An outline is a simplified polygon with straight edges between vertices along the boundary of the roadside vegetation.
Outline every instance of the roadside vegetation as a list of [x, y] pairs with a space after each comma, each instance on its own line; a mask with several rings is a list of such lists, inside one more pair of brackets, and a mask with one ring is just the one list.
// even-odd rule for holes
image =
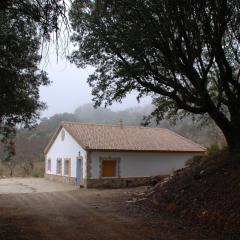
[[28, 167], [28, 169], [22, 167], [21, 163], [19, 162], [18, 161], [12, 170], [12, 177], [11, 174], [11, 169], [4, 163], [0, 162], [0, 180], [1, 178], [18, 177], [36, 177], [36, 178], [40, 177], [44, 177], [45, 167], [45, 165], [43, 161], [37, 161], [33, 162], [31, 167]]

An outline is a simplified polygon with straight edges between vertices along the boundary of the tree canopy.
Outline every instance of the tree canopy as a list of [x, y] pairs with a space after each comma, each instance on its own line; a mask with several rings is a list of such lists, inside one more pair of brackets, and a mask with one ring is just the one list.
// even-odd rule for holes
[[40, 42], [35, 24], [28, 18], [22, 17], [22, 16], [12, 12], [0, 10], [0, 89], [0, 93], [1, 97], [0, 102], [0, 114], [1, 132], [4, 136], [8, 137], [16, 124], [22, 124], [29, 125], [37, 119], [39, 111], [45, 106], [39, 100], [39, 86], [48, 84], [48, 79], [46, 73], [38, 69], [38, 64], [40, 60], [39, 49]]
[[33, 125], [39, 117], [39, 113], [46, 106], [39, 99], [39, 86], [48, 85], [49, 81], [46, 72], [39, 69], [39, 65], [41, 58], [41, 48], [44, 41], [49, 41], [54, 33], [57, 39], [60, 29], [61, 23], [66, 23], [66, 18], [65, 14], [66, 10], [65, 0], [45, 0], [41, 1], [35, 0], [8, 0], [0, 2], [0, 97], [0, 126], [1, 140], [8, 144], [7, 152], [11, 155], [15, 153], [12, 149], [15, 126], [20, 124], [26, 127]]
[[68, 8], [67, 0], [6, 0], [0, 2], [0, 10], [6, 12], [6, 11], [12, 13], [11, 18], [15, 18], [20, 16], [24, 18], [26, 17], [32, 20], [36, 25], [38, 29], [40, 36], [45, 38], [46, 40], [50, 40], [51, 36], [51, 33], [55, 33], [57, 38], [60, 32], [62, 26], [68, 28], [68, 22], [66, 13]]
[[207, 115], [214, 120], [223, 132], [231, 150], [240, 149], [240, 90], [239, 51], [240, 31], [239, 27], [240, 21], [240, 2], [236, 0], [204, 0], [200, 1], [190, 0], [138, 0], [134, 1], [128, 0], [115, 1], [103, 0], [75, 0], [70, 11], [70, 18], [74, 33], [71, 38], [76, 47], [70, 58], [79, 68], [90, 64], [96, 68], [95, 73], [89, 77], [88, 82], [93, 88], [93, 94], [96, 105], [110, 104], [114, 101], [119, 101], [132, 91], [137, 89], [140, 98], [145, 95], [152, 95], [156, 108], [155, 114], [160, 118], [168, 114], [179, 114], [183, 112], [189, 112], [195, 114]]

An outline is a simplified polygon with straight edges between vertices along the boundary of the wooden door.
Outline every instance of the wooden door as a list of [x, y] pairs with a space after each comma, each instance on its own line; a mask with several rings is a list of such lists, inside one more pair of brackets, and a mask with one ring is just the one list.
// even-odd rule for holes
[[102, 163], [102, 177], [116, 177], [116, 160], [103, 160]]
[[65, 175], [70, 176], [71, 174], [71, 161], [72, 160], [68, 159], [66, 160], [65, 161]]

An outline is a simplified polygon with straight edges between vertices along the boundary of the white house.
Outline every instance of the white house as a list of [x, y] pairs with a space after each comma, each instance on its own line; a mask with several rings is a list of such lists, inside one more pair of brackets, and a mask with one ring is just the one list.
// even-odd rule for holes
[[46, 168], [45, 177], [48, 179], [77, 184], [90, 188], [101, 187], [116, 187], [135, 186], [144, 184], [148, 181], [150, 177], [158, 175], [167, 175], [178, 169], [183, 168], [187, 160], [198, 154], [202, 154], [205, 150], [203, 147], [169, 130], [160, 128], [132, 127], [121, 125], [117, 126], [93, 124], [85, 124], [73, 122], [62, 122], [50, 141], [45, 150]]

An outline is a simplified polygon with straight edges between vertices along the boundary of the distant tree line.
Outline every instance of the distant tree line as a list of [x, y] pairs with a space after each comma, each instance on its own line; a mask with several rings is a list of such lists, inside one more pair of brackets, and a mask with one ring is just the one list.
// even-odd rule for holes
[[[14, 175], [16, 167], [21, 168], [25, 175], [29, 175], [32, 170], [35, 163], [38, 162], [44, 161], [43, 151], [49, 140], [61, 121], [76, 121], [84, 123], [89, 123], [110, 124], [119, 125], [119, 121], [122, 120], [124, 125], [133, 125], [138, 126], [142, 125], [144, 117], [152, 112], [154, 106], [150, 105], [147, 105], [143, 107], [139, 107], [127, 109], [120, 111], [114, 111], [104, 108], [99, 108], [95, 109], [92, 104], [86, 104], [77, 108], [74, 113], [68, 113], [56, 114], [49, 118], [43, 118], [37, 126], [30, 130], [22, 128], [17, 131], [15, 142], [14, 150], [17, 154], [9, 160], [4, 162], [5, 166], [9, 169], [10, 174]], [[216, 143], [220, 145], [224, 145], [224, 138], [220, 131], [216, 125], [206, 126], [201, 127], [190, 118], [185, 118], [175, 124], [176, 125], [171, 125], [168, 120], [164, 120], [157, 126], [171, 129], [186, 137], [187, 137], [206, 146]], [[0, 159], [4, 159], [3, 146], [0, 145]], [[156, 127], [156, 122], [152, 121], [148, 126]]]

